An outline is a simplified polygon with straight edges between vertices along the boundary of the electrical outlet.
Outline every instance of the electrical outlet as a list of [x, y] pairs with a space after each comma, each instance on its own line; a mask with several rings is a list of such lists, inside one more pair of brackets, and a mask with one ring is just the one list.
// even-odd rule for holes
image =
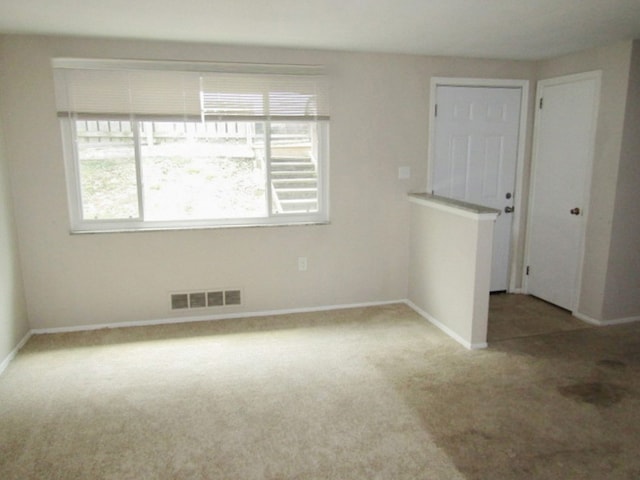
[[298, 257], [298, 270], [302, 272], [305, 271], [307, 271], [308, 266], [307, 257]]

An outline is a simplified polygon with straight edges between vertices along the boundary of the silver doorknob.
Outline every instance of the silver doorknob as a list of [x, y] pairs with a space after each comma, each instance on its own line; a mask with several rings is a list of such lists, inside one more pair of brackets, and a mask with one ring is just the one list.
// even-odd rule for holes
[[576, 207], [570, 210], [570, 213], [573, 215], [580, 215], [580, 208]]
[[512, 213], [514, 211], [514, 207], [510, 206], [508, 206], [504, 208], [504, 212], [507, 213]]

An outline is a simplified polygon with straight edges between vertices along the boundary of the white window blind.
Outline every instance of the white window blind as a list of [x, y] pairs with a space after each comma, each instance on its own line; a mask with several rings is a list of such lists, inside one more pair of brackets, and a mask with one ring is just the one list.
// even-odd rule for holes
[[219, 74], [201, 76], [201, 102], [203, 114], [221, 119], [242, 117], [255, 118], [267, 118], [278, 120], [327, 119], [329, 115], [326, 88], [320, 77], [312, 75], [271, 75]]
[[328, 88], [323, 69], [319, 66], [124, 60], [54, 59], [52, 63], [58, 113], [64, 142], [71, 226], [73, 232], [119, 231], [226, 226], [313, 224], [328, 222], [328, 157], [329, 113]]
[[329, 119], [329, 105], [327, 87], [322, 67], [314, 66], [302, 66], [204, 63], [65, 59], [54, 59], [53, 64], [58, 112], [60, 116], [104, 115], [112, 118], [118, 115], [145, 117], [208, 117], [213, 120], [269, 119], [280, 120]]

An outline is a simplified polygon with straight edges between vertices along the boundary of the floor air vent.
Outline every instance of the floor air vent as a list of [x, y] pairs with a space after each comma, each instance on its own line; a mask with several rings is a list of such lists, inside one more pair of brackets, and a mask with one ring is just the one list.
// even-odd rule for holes
[[201, 308], [206, 306], [206, 296], [204, 292], [199, 292], [197, 293], [193, 293], [189, 294], [189, 303], [191, 308]]
[[188, 294], [171, 294], [171, 309], [174, 310], [181, 309], [185, 309], [189, 308], [189, 299]]
[[207, 292], [207, 305], [211, 307], [214, 306], [223, 306], [224, 304], [224, 292], [222, 291], [214, 291], [212, 292]]
[[240, 305], [241, 303], [241, 295], [240, 290], [228, 290], [226, 291], [225, 292], [225, 305]]
[[241, 290], [237, 289], [231, 289], [227, 290], [220, 290], [202, 291], [178, 293], [171, 293], [170, 300], [171, 310], [195, 309], [213, 307], [217, 307], [237, 305], [241, 305]]

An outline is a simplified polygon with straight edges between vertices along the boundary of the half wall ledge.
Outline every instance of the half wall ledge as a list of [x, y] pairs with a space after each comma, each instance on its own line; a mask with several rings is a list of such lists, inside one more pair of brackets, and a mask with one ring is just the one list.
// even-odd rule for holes
[[417, 312], [468, 349], [483, 348], [487, 347], [487, 333], [494, 223], [500, 212], [494, 209], [426, 193], [413, 193], [408, 196], [411, 206], [410, 263], [409, 274], [409, 303]]

